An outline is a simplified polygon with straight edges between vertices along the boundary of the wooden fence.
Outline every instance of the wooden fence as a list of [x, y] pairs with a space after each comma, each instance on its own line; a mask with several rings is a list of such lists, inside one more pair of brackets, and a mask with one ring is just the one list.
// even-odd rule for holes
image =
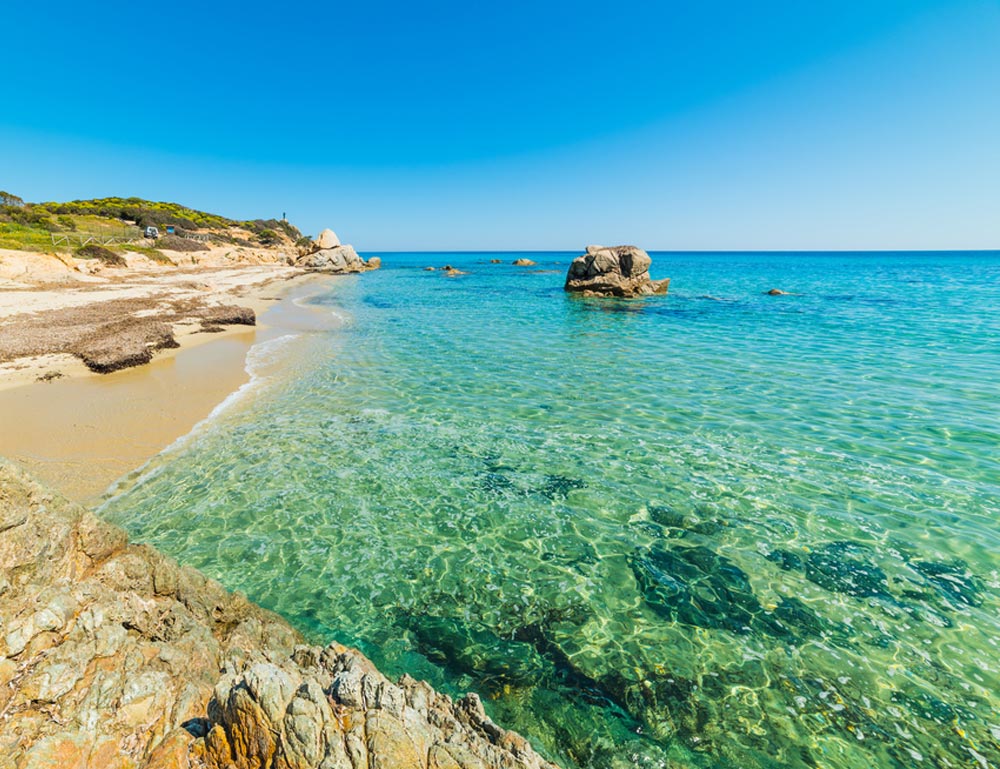
[[142, 239], [141, 231], [136, 228], [126, 228], [119, 232], [107, 232], [99, 233], [75, 232], [51, 233], [52, 245], [58, 245], [62, 244], [84, 246], [92, 243], [104, 246], [116, 244], [132, 243]]

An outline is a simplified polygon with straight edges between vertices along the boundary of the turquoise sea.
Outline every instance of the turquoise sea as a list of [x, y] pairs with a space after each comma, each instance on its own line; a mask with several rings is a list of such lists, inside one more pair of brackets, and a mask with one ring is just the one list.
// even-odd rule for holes
[[[382, 254], [382, 271], [301, 286], [273, 310], [276, 327], [249, 355], [254, 380], [205, 423], [122, 485], [102, 511], [134, 534], [286, 616], [316, 643], [336, 639], [362, 648], [388, 675], [411, 673], [450, 693], [477, 690], [497, 722], [520, 731], [564, 767], [975, 767], [1000, 767], [1000, 253], [653, 253], [653, 277], [672, 277], [669, 296], [633, 301], [566, 296], [561, 283], [573, 253]], [[454, 278], [422, 269], [448, 263], [468, 273]], [[510, 265], [518, 255], [536, 260], [537, 268]], [[775, 286], [794, 295], [765, 296]]]

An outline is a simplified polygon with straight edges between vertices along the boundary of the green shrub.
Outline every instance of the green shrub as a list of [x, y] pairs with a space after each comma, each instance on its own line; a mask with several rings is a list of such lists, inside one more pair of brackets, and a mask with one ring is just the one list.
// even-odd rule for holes
[[76, 231], [77, 227], [75, 220], [71, 217], [66, 215], [58, 215], [56, 219], [59, 225], [64, 229], [70, 231]]
[[256, 232], [256, 237], [259, 242], [264, 245], [274, 245], [282, 240], [276, 231], [269, 229], [264, 229]]

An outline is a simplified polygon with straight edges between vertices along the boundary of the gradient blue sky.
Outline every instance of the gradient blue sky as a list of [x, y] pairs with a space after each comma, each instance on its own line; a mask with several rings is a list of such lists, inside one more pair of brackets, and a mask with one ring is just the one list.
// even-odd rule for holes
[[175, 201], [238, 218], [288, 216], [307, 233], [329, 226], [362, 250], [457, 249], [576, 249], [593, 242], [631, 242], [650, 249], [1000, 248], [1000, 0], [906, 0], [642, 2], [351, 2], [52, 2], [43, 5], [13, 0], [2, 9], [5, 72], [0, 100], [0, 186], [33, 201], [123, 195]]

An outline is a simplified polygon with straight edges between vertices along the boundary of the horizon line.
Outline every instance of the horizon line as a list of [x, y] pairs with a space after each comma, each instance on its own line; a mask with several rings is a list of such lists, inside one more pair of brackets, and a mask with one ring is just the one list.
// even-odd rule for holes
[[[731, 253], [750, 254], [754, 253], [765, 254], [824, 254], [917, 253], [922, 254], [945, 253], [1000, 253], [1000, 246], [987, 248], [919, 248], [915, 249], [895, 248], [821, 249], [816, 248], [800, 249], [675, 249], [662, 249], [656, 248], [642, 249], [650, 253], [697, 254], [722, 254]], [[492, 254], [515, 253], [564, 253], [585, 252], [587, 248], [561, 249], [472, 249], [369, 249], [357, 250], [362, 253], [404, 254], [408, 253], [419, 254]]]

